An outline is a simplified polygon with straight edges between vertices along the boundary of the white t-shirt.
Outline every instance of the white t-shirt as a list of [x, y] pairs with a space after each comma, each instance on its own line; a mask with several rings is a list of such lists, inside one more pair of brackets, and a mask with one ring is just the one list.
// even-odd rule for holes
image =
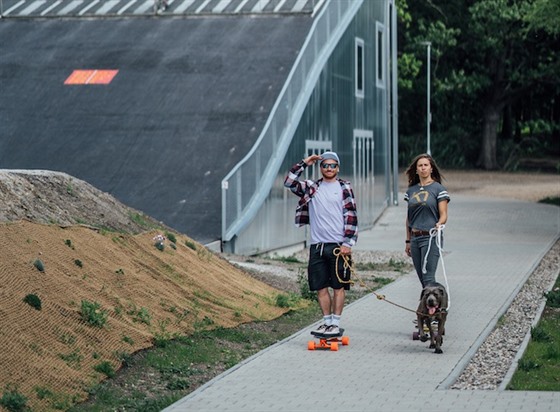
[[323, 181], [319, 186], [317, 191], [309, 203], [310, 226], [311, 244], [320, 243], [342, 243], [344, 239], [344, 223], [342, 199], [342, 187], [338, 181], [330, 182]]

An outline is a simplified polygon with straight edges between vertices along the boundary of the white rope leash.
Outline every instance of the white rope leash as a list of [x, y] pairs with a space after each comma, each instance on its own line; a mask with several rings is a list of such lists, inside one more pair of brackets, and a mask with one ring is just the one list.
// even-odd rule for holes
[[427, 267], [427, 261], [429, 254], [433, 238], [435, 237], [435, 241], [438, 248], [440, 257], [439, 258], [441, 261], [446, 290], [448, 295], [448, 302], [447, 311], [451, 306], [451, 298], [448, 281], [446, 274], [446, 272], [443, 255], [442, 240], [443, 229], [445, 228], [445, 225], [441, 225], [436, 228], [431, 228], [429, 232], [430, 236], [428, 247], [424, 260], [422, 268], [422, 273], [425, 274], [427, 273], [426, 265]]

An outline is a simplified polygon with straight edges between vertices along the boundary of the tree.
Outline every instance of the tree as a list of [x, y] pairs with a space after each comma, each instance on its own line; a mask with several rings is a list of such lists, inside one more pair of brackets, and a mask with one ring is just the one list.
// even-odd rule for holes
[[543, 30], [552, 35], [556, 38], [560, 33], [560, 0], [537, 0], [532, 4], [530, 4], [524, 17], [525, 22], [527, 22], [529, 31]]
[[480, 98], [482, 109], [482, 144], [477, 164], [486, 169], [495, 169], [499, 167], [497, 159], [497, 137], [504, 109], [526, 94], [540, 82], [549, 80], [550, 75], [558, 77], [549, 71], [558, 63], [558, 54], [542, 47], [543, 42], [549, 44], [543, 35], [536, 42], [534, 37], [526, 35], [527, 27], [523, 17], [531, 6], [531, 1], [493, 0], [485, 0], [474, 3], [469, 9], [469, 31], [474, 47], [469, 48], [475, 57], [471, 62], [468, 75], [475, 84], [476, 95]]
[[[434, 125], [438, 133], [448, 133], [446, 144], [452, 144], [455, 139], [462, 139], [467, 144], [477, 141], [478, 153], [472, 161], [486, 169], [498, 169], [499, 136], [508, 139], [514, 129], [519, 131], [521, 123], [541, 118], [550, 123], [557, 124], [558, 116], [558, 95], [560, 82], [559, 45], [555, 38], [559, 32], [560, 0], [425, 0], [409, 2], [407, 8], [411, 17], [408, 27], [400, 26], [403, 52], [416, 49], [417, 56], [422, 51], [417, 44], [422, 40], [431, 40], [433, 55], [433, 108], [437, 121]], [[424, 91], [420, 83], [416, 80], [416, 97], [413, 90], [403, 90], [400, 106], [406, 117], [405, 122], [416, 116], [413, 121], [404, 125], [403, 131], [407, 131], [408, 125], [411, 129], [422, 120], [412, 106]]]

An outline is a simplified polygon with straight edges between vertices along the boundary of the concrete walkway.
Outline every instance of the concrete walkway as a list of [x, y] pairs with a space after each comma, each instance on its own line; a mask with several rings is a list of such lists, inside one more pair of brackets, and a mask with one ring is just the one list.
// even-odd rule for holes
[[[414, 315], [369, 295], [346, 307], [341, 323], [350, 338], [350, 345], [341, 347], [338, 352], [306, 350], [313, 325], [244, 361], [169, 407], [164, 411], [385, 411], [435, 410], [440, 411], [558, 411], [560, 392], [468, 391], [448, 389], [464, 368], [511, 302], [527, 278], [560, 235], [560, 207], [503, 199], [477, 198], [455, 195], [449, 206], [449, 221], [445, 229], [445, 264], [451, 303], [442, 355], [435, 355], [426, 343], [411, 340]], [[404, 250], [404, 235], [405, 201], [398, 206], [389, 208], [371, 231], [361, 231], [356, 249]], [[410, 308], [416, 307], [421, 287], [414, 272], [380, 290], [388, 299]], [[437, 280], [445, 283], [440, 263]]]

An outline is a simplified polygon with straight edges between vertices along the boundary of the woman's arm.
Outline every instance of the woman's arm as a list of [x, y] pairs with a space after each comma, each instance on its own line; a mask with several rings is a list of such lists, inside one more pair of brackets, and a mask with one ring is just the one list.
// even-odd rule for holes
[[438, 221], [436, 224], [436, 228], [437, 228], [442, 225], [443, 225], [447, 222], [448, 214], [448, 200], [443, 200], [438, 203], [438, 207], [439, 217]]

